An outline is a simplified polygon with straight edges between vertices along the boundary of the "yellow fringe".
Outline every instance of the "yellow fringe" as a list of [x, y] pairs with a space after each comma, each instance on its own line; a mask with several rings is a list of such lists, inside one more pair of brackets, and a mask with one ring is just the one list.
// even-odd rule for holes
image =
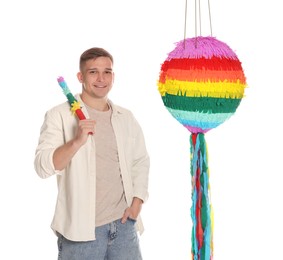
[[190, 97], [205, 97], [228, 98], [235, 98], [239, 99], [244, 97], [244, 90], [247, 84], [241, 84], [239, 80], [235, 83], [229, 82], [227, 80], [220, 82], [209, 82], [211, 81], [203, 82], [193, 82], [173, 80], [167, 80], [164, 84], [159, 82], [158, 83], [158, 90], [163, 97], [165, 94], [178, 95]]
[[80, 103], [78, 101], [74, 101], [71, 105], [71, 110], [73, 114], [77, 111], [75, 110], [81, 109]]

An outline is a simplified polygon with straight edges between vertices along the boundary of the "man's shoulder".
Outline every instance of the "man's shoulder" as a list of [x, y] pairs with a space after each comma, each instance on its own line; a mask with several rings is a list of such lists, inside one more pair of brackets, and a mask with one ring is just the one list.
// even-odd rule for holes
[[54, 106], [50, 108], [47, 112], [49, 114], [61, 114], [70, 113], [70, 105], [67, 101], [62, 103], [61, 103]]
[[127, 114], [129, 115], [133, 113], [130, 111], [131, 110], [123, 106], [121, 106], [112, 102], [113, 101], [109, 100], [108, 101], [110, 104], [114, 113], [123, 114], [127, 115]]
[[115, 105], [116, 110], [119, 112], [124, 114], [124, 113], [128, 114], [132, 114], [131, 110], [125, 107], [119, 105]]

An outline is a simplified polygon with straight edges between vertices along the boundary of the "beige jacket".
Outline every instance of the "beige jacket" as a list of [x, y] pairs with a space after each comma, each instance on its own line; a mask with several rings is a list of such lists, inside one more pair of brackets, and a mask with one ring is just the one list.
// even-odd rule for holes
[[[95, 169], [90, 168], [90, 160], [95, 158], [95, 147], [94, 138], [89, 138], [87, 142], [74, 156], [70, 164], [62, 171], [55, 171], [52, 158], [56, 148], [64, 144], [74, 137], [77, 126], [77, 117], [72, 115], [68, 101], [53, 108], [47, 112], [40, 133], [39, 141], [36, 151], [34, 163], [35, 169], [38, 175], [42, 178], [46, 178], [53, 175], [57, 175], [58, 193], [54, 216], [51, 227], [55, 232], [59, 232], [69, 240], [78, 241], [87, 241], [95, 239], [95, 206], [96, 184], [96, 174]], [[113, 111], [111, 120], [116, 137], [122, 178], [127, 203], [130, 207], [133, 197], [137, 197], [141, 199], [145, 202], [148, 196], [148, 178], [150, 161], [146, 148], [143, 133], [138, 123], [130, 111], [121, 107], [115, 105], [109, 101]], [[88, 119], [88, 114], [80, 97], [76, 94], [76, 98], [80, 103], [84, 114]], [[143, 233], [143, 226], [140, 216], [136, 224], [138, 232]]]

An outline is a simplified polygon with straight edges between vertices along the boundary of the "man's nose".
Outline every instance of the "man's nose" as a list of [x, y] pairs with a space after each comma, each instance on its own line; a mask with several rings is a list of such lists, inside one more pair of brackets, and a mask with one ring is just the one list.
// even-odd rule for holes
[[104, 80], [104, 76], [103, 73], [98, 73], [97, 81], [98, 80], [99, 81], [103, 81]]

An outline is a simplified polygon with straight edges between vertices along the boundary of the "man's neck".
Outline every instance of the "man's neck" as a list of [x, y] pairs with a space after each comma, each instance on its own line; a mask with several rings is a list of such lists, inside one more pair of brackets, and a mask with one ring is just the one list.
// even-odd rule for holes
[[81, 95], [81, 98], [84, 103], [88, 106], [96, 110], [101, 111], [108, 111], [110, 107], [109, 106], [108, 102], [108, 98], [99, 98], [95, 99], [95, 98], [88, 99]]

